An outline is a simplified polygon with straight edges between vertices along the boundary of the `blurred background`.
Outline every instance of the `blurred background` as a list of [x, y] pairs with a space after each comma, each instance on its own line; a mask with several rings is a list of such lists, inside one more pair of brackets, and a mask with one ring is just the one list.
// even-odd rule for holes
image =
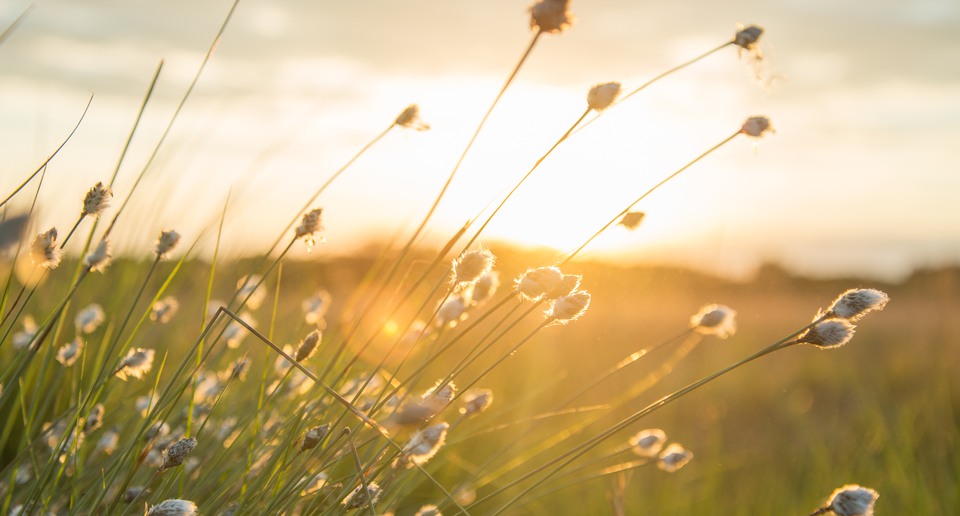
[[[731, 39], [738, 23], [764, 26], [759, 65], [729, 47], [636, 95], [560, 147], [489, 227], [485, 239], [570, 249], [645, 189], [737, 129], [748, 115], [769, 115], [778, 133], [755, 143], [745, 139], [729, 144], [637, 207], [649, 213], [641, 232], [611, 232], [587, 250], [595, 256], [637, 263], [672, 263], [745, 278], [764, 262], [775, 261], [794, 271], [821, 276], [853, 273], [888, 279], [905, 278], [914, 267], [955, 263], [960, 256], [960, 212], [952, 206], [959, 190], [960, 83], [960, 5], [951, 0], [826, 2], [645, 2], [606, 0], [572, 4], [579, 21], [565, 34], [544, 36], [489, 122], [440, 207], [431, 235], [438, 241], [479, 212], [519, 178], [582, 112], [590, 85], [616, 80], [629, 90], [665, 70]], [[329, 253], [348, 253], [410, 226], [422, 217], [487, 106], [530, 40], [525, 2], [328, 2], [248, 0], [239, 4], [219, 47], [146, 179], [152, 195], [143, 195], [131, 206], [144, 214], [115, 244], [142, 249], [160, 227], [176, 227], [189, 237], [210, 223], [230, 190], [237, 209], [227, 229], [229, 252], [244, 254], [260, 252], [315, 188], [411, 103], [418, 103], [431, 132], [392, 134], [363, 157], [323, 196]], [[4, 156], [0, 188], [10, 190], [49, 155], [74, 125], [91, 91], [96, 98], [78, 133], [48, 169], [51, 185], [41, 194], [39, 228], [72, 218], [86, 188], [110, 175], [159, 60], [166, 64], [115, 189], [120, 199], [146, 160], [230, 6], [230, 1], [43, 1], [5, 3], [0, 18], [6, 25], [32, 4], [31, 13], [0, 48], [0, 151]], [[265, 213], [253, 206], [285, 206]]]
[[[489, 212], [490, 207], [582, 113], [590, 85], [616, 80], [629, 90], [667, 69], [730, 40], [741, 22], [765, 27], [759, 64], [729, 47], [671, 76], [614, 109], [561, 146], [519, 191], [480, 239], [498, 255], [505, 285], [529, 266], [545, 265], [580, 243], [639, 194], [739, 128], [748, 115], [768, 115], [777, 132], [758, 141], [738, 137], [636, 207], [648, 215], [636, 231], [614, 226], [570, 266], [594, 299], [583, 321], [543, 331], [489, 380], [503, 410], [471, 431], [477, 434], [553, 410], [556, 402], [627, 355], [682, 332], [701, 305], [717, 301], [738, 310], [739, 333], [729, 341], [703, 340], [657, 384], [593, 423], [581, 439], [652, 401], [801, 327], [846, 288], [881, 287], [893, 298], [887, 309], [864, 320], [853, 342], [841, 350], [789, 349], [742, 369], [643, 421], [693, 450], [696, 459], [671, 477], [652, 467], [592, 480], [515, 509], [543, 514], [569, 511], [571, 498], [605, 512], [625, 481], [627, 514], [801, 514], [845, 482], [877, 488], [883, 513], [950, 514], [960, 511], [958, 308], [960, 304], [960, 212], [955, 206], [960, 186], [960, 5], [954, 0], [657, 2], [573, 1], [577, 22], [566, 34], [543, 36], [478, 140], [429, 227], [426, 244], [441, 244], [467, 220]], [[127, 306], [100, 293], [136, 289], [144, 256], [161, 228], [174, 227], [190, 242], [215, 225], [229, 196], [215, 296], [228, 297], [251, 263], [229, 259], [261, 255], [316, 188], [414, 101], [431, 131], [391, 131], [322, 196], [326, 243], [285, 266], [280, 318], [299, 319], [299, 301], [323, 287], [334, 295], [329, 321], [339, 321], [345, 301], [367, 271], [369, 251], [419, 223], [500, 85], [530, 41], [526, 1], [329, 2], [244, 0], [111, 241], [131, 257], [77, 296], [77, 307], [96, 300], [111, 314]], [[32, 231], [73, 223], [87, 188], [111, 174], [155, 69], [165, 60], [157, 87], [115, 186], [115, 205], [127, 195], [230, 7], [231, 1], [45, 1], [5, 3], [0, 12], [3, 26], [34, 6], [0, 48], [0, 192], [11, 191], [52, 152], [76, 122], [91, 91], [94, 103], [77, 133], [48, 168]], [[587, 394], [581, 406], [602, 405], [657, 370], [678, 349], [673, 345]], [[457, 479], [491, 452], [453, 435], [441, 479]], [[192, 260], [172, 290], [189, 314], [203, 313], [200, 282], [188, 280], [208, 269]], [[586, 416], [551, 419], [528, 438], [531, 446]], [[147, 335], [142, 345], [192, 342], [196, 328], [182, 325], [174, 336]], [[209, 230], [199, 244], [201, 258], [211, 257], [215, 234]], [[506, 350], [530, 329], [521, 327], [500, 343]], [[28, 194], [11, 202], [10, 213], [27, 210]], [[292, 342], [307, 328], [300, 321], [286, 338]], [[66, 248], [78, 253], [82, 238]]]

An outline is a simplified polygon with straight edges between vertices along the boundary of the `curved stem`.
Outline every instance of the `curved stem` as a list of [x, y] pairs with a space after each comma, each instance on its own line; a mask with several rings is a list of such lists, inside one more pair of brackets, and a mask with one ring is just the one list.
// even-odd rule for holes
[[92, 103], [94, 96], [92, 92], [87, 103], [79, 119], [74, 127], [63, 141], [51, 155], [10, 194], [2, 201], [0, 201], [0, 208], [4, 205], [18, 193], [35, 177], [39, 174], [60, 151], [73, 136], [80, 126]]
[[[622, 97], [615, 102], [611, 107], [618, 105], [651, 85], [668, 76], [711, 55], [720, 50], [735, 43], [733, 39], [723, 44], [678, 65], [673, 67], [649, 80]], [[606, 110], [597, 113], [597, 115], [587, 122], [581, 127], [575, 131], [575, 133], [587, 127], [601, 117]]]
[[630, 211], [632, 208], [646, 197], [678, 175], [739, 135], [742, 131], [737, 131], [701, 154], [645, 192], [614, 217], [590, 237], [581, 245], [564, 259], [557, 264], [561, 267], [568, 263], [588, 245], [602, 233]]
[[540, 157], [530, 169], [509, 192], [483, 223], [463, 248], [465, 253], [478, 238], [494, 217], [503, 207], [506, 203], [519, 188], [542, 163], [558, 146], [566, 140], [592, 110], [589, 106], [560, 138], [552, 146], [547, 152]]

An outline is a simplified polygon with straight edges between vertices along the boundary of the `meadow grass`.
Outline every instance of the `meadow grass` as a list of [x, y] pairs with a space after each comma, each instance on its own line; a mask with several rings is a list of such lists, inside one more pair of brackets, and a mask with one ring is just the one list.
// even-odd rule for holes
[[[852, 344], [841, 350], [816, 350], [846, 344], [859, 317], [886, 304], [887, 296], [854, 280], [832, 282], [797, 279], [769, 268], [755, 282], [739, 283], [683, 271], [583, 262], [578, 255], [604, 231], [636, 226], [638, 204], [667, 182], [739, 137], [760, 138], [772, 129], [764, 116], [731, 122], [730, 132], [627, 205], [571, 252], [520, 250], [505, 244], [475, 245], [488, 224], [557, 147], [634, 93], [729, 46], [754, 54], [760, 28], [742, 29], [730, 41], [654, 77], [617, 101], [622, 85], [606, 82], [589, 89], [585, 111], [509, 189], [478, 227], [484, 208], [436, 250], [421, 239], [478, 135], [539, 41], [562, 33], [573, 22], [566, 1], [544, 0], [531, 7], [533, 37], [488, 108], [420, 223], [373, 253], [333, 259], [322, 253], [323, 195], [328, 186], [394, 130], [427, 130], [413, 104], [321, 183], [265, 252], [246, 259], [219, 259], [224, 225], [231, 225], [231, 195], [206, 233], [182, 237], [169, 229], [139, 255], [111, 257], [110, 233], [149, 172], [238, 4], [233, 4], [152, 153], [117, 207], [110, 191], [164, 65], [158, 65], [111, 179], [92, 188], [64, 239], [55, 231], [22, 234], [20, 208], [31, 218], [53, 154], [3, 200], [5, 241], [0, 356], [0, 461], [3, 513], [116, 514], [259, 514], [611, 513], [651, 514], [868, 513], [876, 493], [854, 487], [824, 499], [836, 486], [857, 483], [877, 488], [889, 508], [934, 514], [957, 508], [955, 384], [949, 375], [957, 354], [937, 347], [957, 330], [946, 316], [957, 304], [956, 292], [918, 275], [902, 285], [882, 285], [902, 309], [869, 316]], [[630, 437], [653, 427], [666, 437], [641, 450]], [[317, 251], [309, 262], [287, 258], [291, 249], [304, 245]], [[71, 236], [85, 236], [79, 255], [60, 256]], [[196, 256], [200, 243], [215, 241], [212, 262]]]

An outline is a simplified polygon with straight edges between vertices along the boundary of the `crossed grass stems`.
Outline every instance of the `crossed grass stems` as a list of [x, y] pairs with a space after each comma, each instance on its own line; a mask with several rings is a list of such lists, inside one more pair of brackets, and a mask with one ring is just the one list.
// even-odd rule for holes
[[[312, 507], [319, 507], [327, 497], [336, 503], [359, 485], [363, 490], [370, 488], [370, 479], [389, 471], [396, 473], [393, 464], [405, 451], [374, 418], [392, 400], [396, 412], [411, 393], [427, 368], [481, 323], [516, 298], [516, 292], [510, 292], [457, 334], [441, 344], [444, 330], [429, 335], [438, 346], [404, 380], [397, 380], [417, 346], [411, 346], [387, 377], [393, 379], [385, 385], [368, 411], [357, 408], [371, 382], [381, 374], [389, 358], [397, 351], [399, 337], [370, 371], [350, 400], [330, 385], [340, 385], [386, 325], [384, 323], [398, 315], [399, 307], [413, 298], [474, 222], [472, 219], [443, 248], [405, 291], [396, 279], [409, 265], [407, 260], [491, 113], [544, 33], [538, 30], [477, 127], [422, 222], [396, 254], [388, 246], [381, 254], [362, 282], [355, 298], [359, 300], [352, 309], [358, 315], [347, 326], [325, 369], [317, 375], [292, 358], [272, 341], [272, 337], [262, 334], [237, 314], [274, 269], [278, 270], [277, 298], [280, 292], [279, 271], [282, 271], [282, 261], [297, 240], [294, 239], [271, 261], [284, 236], [296, 222], [296, 215], [254, 268], [261, 276], [243, 300], [236, 294], [207, 321], [191, 350], [180, 364], [140, 424], [134, 437], [104, 474], [104, 485], [118, 487], [102, 490], [91, 499], [76, 495], [76, 487], [69, 500], [90, 508], [105, 507], [110, 512], [118, 508], [122, 495], [143, 463], [143, 457], [136, 457], [137, 446], [150, 426], [169, 419], [183, 394], [190, 392], [186, 434], [200, 435], [234, 378], [229, 379], [194, 432], [192, 431], [197, 382], [194, 379], [205, 363], [215, 363], [225, 353], [224, 346], [214, 346], [224, 335], [226, 325], [211, 344], [204, 347], [209, 335], [224, 316], [240, 325], [316, 384], [321, 394], [313, 405], [318, 411], [328, 406], [328, 398], [343, 408], [332, 427], [340, 432], [328, 432], [323, 444], [302, 455], [289, 456], [295, 442], [288, 436], [283, 453], [276, 453], [270, 465], [272, 473], [263, 484], [255, 486], [247, 481], [254, 461], [263, 457], [258, 457], [255, 449], [256, 438], [261, 430], [263, 410], [279, 395], [281, 387], [294, 369], [289, 368], [272, 392], [265, 392], [267, 372], [265, 368], [256, 408], [245, 468], [242, 470], [241, 504], [264, 506], [269, 510], [288, 509], [296, 500], [296, 494], [311, 481], [312, 476], [301, 477], [308, 472], [308, 457], [320, 460], [323, 467], [334, 467], [340, 459], [348, 456], [354, 468], [354, 473], [343, 477], [341, 490], [318, 501]], [[38, 502], [46, 506], [53, 501], [53, 492], [44, 492], [50, 481], [56, 489], [69, 465], [80, 476], [79, 444], [70, 437], [78, 433], [85, 413], [109, 391], [111, 375], [125, 352], [130, 348], [149, 311], [144, 311], [125, 341], [122, 336], [160, 262], [160, 257], [153, 261], [115, 334], [104, 338], [108, 345], [101, 348], [96, 361], [102, 365], [85, 393], [59, 417], [68, 422], [52, 456], [72, 452], [72, 460], [51, 461], [41, 468], [34, 446], [45, 435], [43, 432], [33, 442], [22, 442], [20, 456], [13, 463], [8, 490], [3, 509], [5, 512], [11, 506], [17, 463], [28, 455], [39, 479], [24, 501], [25, 507]], [[791, 339], [814, 325], [808, 325], [785, 339], [656, 402], [588, 440], [500, 487], [475, 503], [481, 504], [529, 479], [541, 476], [523, 491], [497, 510], [505, 510], [555, 475], [563, 468], [612, 436], [653, 411], [737, 367], [796, 342]], [[46, 339], [57, 341], [73, 295], [90, 272], [78, 263], [72, 286], [61, 303], [43, 323], [15, 368], [9, 368], [3, 374], [5, 388], [0, 405], [18, 402], [23, 410], [28, 406], [24, 382], [31, 379], [23, 375]], [[521, 305], [516, 303], [476, 344], [435, 388], [440, 389], [458, 377], [546, 300], [536, 301], [520, 315], [515, 316]], [[473, 234], [457, 256], [467, 253], [491, 220], [546, 158], [572, 135], [593, 122], [603, 110], [586, 109], [546, 153], [521, 178]], [[211, 57], [236, 7], [235, 2], [147, 164], [138, 177], [120, 209], [100, 239], [104, 241], [150, 167], [207, 62]], [[564, 267], [600, 234], [618, 221], [647, 195], [744, 131], [741, 128], [706, 151], [647, 191], [604, 225], [580, 246], [559, 259], [555, 265]], [[358, 336], [371, 309], [388, 295], [394, 309], [374, 326], [377, 329], [342, 366], [340, 361], [351, 341]], [[555, 322], [548, 316], [512, 348], [477, 375], [448, 404], [456, 401], [537, 333]], [[305, 204], [301, 212], [314, 203], [328, 186], [395, 127], [401, 126], [400, 118], [376, 136], [329, 178]], [[588, 390], [653, 350], [632, 355], [560, 405], [558, 414]], [[402, 338], [412, 328], [417, 316], [427, 309], [447, 282], [445, 274], [437, 281], [399, 334]], [[159, 65], [110, 181], [112, 186], [163, 65]], [[21, 302], [23, 290], [17, 295], [9, 311], [1, 311], [10, 320], [6, 338], [36, 289], [33, 287]], [[457, 499], [418, 464], [416, 469], [445, 495], [442, 508], [452, 505], [459, 511], [466, 512]], [[153, 298], [159, 300], [203, 235], [200, 234], [169, 274]], [[735, 42], [731, 41], [661, 74], [622, 98], [621, 102], [652, 83]], [[33, 431], [39, 412], [50, 408], [52, 399], [45, 404], [33, 404], [31, 413], [23, 413], [24, 439]], [[2, 203], [5, 204], [39, 174], [38, 194], [46, 175], [46, 167], [59, 151], [59, 148]], [[457, 292], [450, 283], [423, 327], [430, 328], [439, 313], [440, 307]], [[52, 362], [52, 346], [47, 346], [40, 373], [34, 376], [35, 391], [46, 377]], [[168, 474], [155, 494], [159, 499], [175, 487], [179, 495], [185, 491], [182, 475], [178, 487]], [[287, 436], [299, 435], [304, 424], [316, 416], [312, 410], [292, 421]], [[383, 446], [367, 454], [366, 464], [358, 451], [382, 438]], [[665, 374], [690, 349], [684, 346], [659, 374]], [[216, 267], [216, 254], [210, 271], [206, 299], [209, 301]], [[84, 254], [91, 247], [97, 225], [95, 221], [84, 246]], [[162, 357], [153, 393], [158, 387], [167, 356]], [[346, 417], [356, 417], [356, 427], [340, 426]], [[8, 421], [3, 434], [4, 443], [11, 436], [12, 423]], [[358, 447], [356, 440], [366, 429], [373, 431]], [[300, 479], [283, 486], [281, 474]], [[227, 214], [227, 202], [220, 216], [220, 231]], [[330, 384], [324, 381], [336, 368], [339, 372]], [[272, 491], [263, 488], [276, 477], [276, 484]], [[365, 505], [371, 513], [377, 513], [373, 501]], [[597, 116], [585, 124], [583, 122], [593, 110]], [[274, 303], [271, 336], [273, 332], [277, 300]], [[426, 340], [425, 329], [415, 341]], [[147, 484], [149, 485], [161, 475], [155, 473]], [[84, 217], [81, 216], [73, 227], [77, 229]], [[10, 279], [3, 300], [6, 305]], [[214, 500], [222, 506], [227, 499]], [[656, 383], [655, 375], [646, 377]], [[217, 235], [217, 250], [219, 247], [220, 232]], [[197, 358], [190, 369], [190, 359]]]

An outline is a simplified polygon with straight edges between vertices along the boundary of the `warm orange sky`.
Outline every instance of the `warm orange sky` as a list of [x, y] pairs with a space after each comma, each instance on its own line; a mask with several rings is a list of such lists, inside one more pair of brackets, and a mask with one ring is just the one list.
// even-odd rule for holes
[[[957, 262], [960, 252], [960, 60], [960, 5], [954, 1], [652, 2], [573, 1], [577, 22], [569, 32], [542, 38], [468, 157], [431, 225], [431, 236], [444, 238], [520, 177], [582, 111], [589, 86], [617, 79], [629, 90], [656, 74], [731, 38], [737, 22], [764, 25], [765, 72], [778, 78], [769, 86], [754, 80], [750, 66], [730, 47], [634, 96], [559, 148], [498, 216], [481, 241], [509, 238], [533, 245], [574, 247], [648, 187], [737, 129], [746, 116], [766, 114], [778, 133], [757, 143], [739, 137], [638, 206], [649, 216], [635, 233], [616, 227], [589, 249], [638, 261], [681, 263], [740, 274], [764, 260], [777, 260], [798, 271], [824, 274], [859, 273], [897, 277], [914, 266]], [[372, 239], [410, 228], [425, 212], [487, 106], [529, 40], [525, 1], [336, 2], [243, 0], [217, 50], [115, 240], [118, 246], [147, 245], [162, 227], [175, 227], [189, 238], [208, 225], [232, 186], [235, 201], [224, 240], [233, 251], [267, 245], [317, 186], [411, 102], [419, 103], [431, 132], [393, 131], [323, 196], [327, 242], [321, 252], [346, 253]], [[71, 128], [91, 91], [97, 95], [82, 128], [49, 169], [37, 227], [72, 225], [85, 189], [110, 175], [153, 71], [161, 58], [167, 61], [154, 98], [116, 187], [119, 204], [190, 80], [231, 2], [227, 0], [140, 2], [40, 0], [24, 23], [0, 48], [0, 175], [0, 191], [8, 192], [35, 168]], [[4, 26], [26, 8], [28, 2], [8, 2], [0, 13]]]

